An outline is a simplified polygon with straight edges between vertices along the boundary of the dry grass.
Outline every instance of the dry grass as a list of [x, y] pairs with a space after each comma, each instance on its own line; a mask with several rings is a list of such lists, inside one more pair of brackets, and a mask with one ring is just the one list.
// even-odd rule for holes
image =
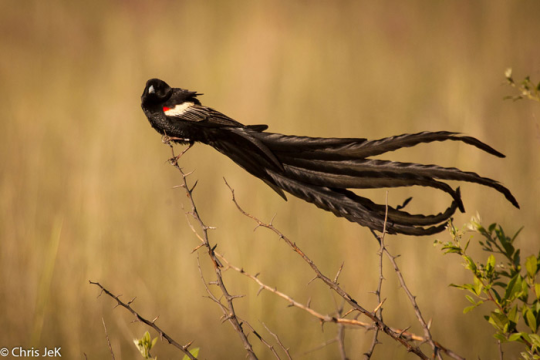
[[[117, 359], [138, 357], [131, 340], [146, 330], [104, 298], [96, 299], [97, 291], [87, 283], [90, 278], [129, 298], [138, 296], [134, 306], [149, 318], [160, 315], [159, 325], [182, 344], [193, 339], [206, 358], [243, 358], [243, 349], [228, 324], [219, 325], [219, 309], [205, 299], [191, 250], [197, 243], [185, 221], [181, 205], [186, 197], [172, 187], [180, 182], [177, 172], [165, 163], [169, 153], [140, 111], [139, 98], [148, 77], [161, 77], [173, 85], [204, 92], [203, 101], [244, 123], [268, 123], [272, 131], [302, 135], [376, 138], [400, 133], [442, 129], [465, 132], [488, 142], [509, 156], [502, 161], [461, 144], [434, 144], [405, 151], [393, 157], [460, 167], [500, 180], [512, 190], [523, 207], [519, 212], [491, 189], [464, 184], [463, 193], [468, 214], [455, 216], [460, 225], [478, 210], [487, 221], [498, 221], [511, 231], [525, 225], [520, 242], [526, 255], [539, 250], [540, 158], [539, 104], [501, 101], [512, 89], [501, 85], [506, 67], [539, 80], [539, 4], [501, 1], [435, 3], [335, 2], [169, 1], [86, 1], [3, 1], [0, 5], [0, 135], [0, 268], [1, 346], [47, 347], [62, 346], [62, 355], [68, 358], [107, 358], [109, 354], [100, 317], [104, 317]], [[334, 273], [345, 260], [340, 283], [360, 300], [373, 303], [377, 277], [377, 245], [366, 229], [336, 218], [294, 198], [285, 203], [266, 186], [211, 149], [198, 144], [181, 161], [199, 182], [196, 199], [207, 224], [219, 227], [211, 236], [228, 259], [302, 302], [312, 297], [312, 305], [324, 313], [333, 311], [333, 300], [322, 283], [307, 284], [311, 271], [269, 233], [252, 231], [253, 224], [236, 212], [222, 176], [235, 188], [239, 203], [265, 220], [277, 213], [275, 225], [301, 245], [325, 272]], [[432, 317], [434, 337], [466, 357], [494, 358], [496, 351], [490, 325], [477, 313], [462, 315], [463, 294], [445, 285], [465, 280], [466, 272], [451, 257], [443, 257], [428, 238], [388, 237], [392, 252], [402, 254], [402, 268], [427, 318]], [[322, 331], [317, 322], [264, 292], [256, 298], [257, 288], [234, 274], [225, 274], [233, 293], [248, 295], [237, 303], [239, 314], [258, 326], [261, 319], [298, 355], [335, 335], [330, 325]], [[397, 327], [416, 323], [388, 268], [385, 319]], [[411, 189], [390, 191], [391, 205], [413, 194], [413, 209], [434, 213], [445, 207], [447, 196]], [[367, 348], [372, 336], [353, 331], [346, 336], [352, 359]], [[377, 358], [410, 358], [386, 338]], [[177, 358], [181, 355], [163, 343], [155, 353], [161, 358]], [[332, 345], [305, 358], [333, 358], [337, 353]], [[383, 191], [371, 193], [378, 202], [384, 202]]]

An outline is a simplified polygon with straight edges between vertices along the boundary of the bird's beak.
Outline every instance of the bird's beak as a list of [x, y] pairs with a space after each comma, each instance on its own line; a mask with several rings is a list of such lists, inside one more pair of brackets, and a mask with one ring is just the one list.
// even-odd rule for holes
[[154, 89], [153, 85], [151, 85], [148, 90], [148, 93], [151, 94], [155, 93], [155, 89]]

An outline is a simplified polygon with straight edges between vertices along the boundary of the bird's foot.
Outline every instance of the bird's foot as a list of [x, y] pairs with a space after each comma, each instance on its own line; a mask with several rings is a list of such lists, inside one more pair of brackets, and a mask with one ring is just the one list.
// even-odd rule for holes
[[163, 135], [161, 139], [162, 141], [162, 143], [170, 145], [171, 142], [174, 142], [182, 144], [191, 144], [193, 143], [190, 139], [186, 138], [172, 137], [167, 135]]
[[[177, 164], [179, 160], [194, 144], [194, 142], [189, 141], [187, 142], [188, 146], [188, 147], [182, 151], [179, 155], [174, 156], [168, 160], [171, 165], [177, 165]], [[185, 139], [188, 140], [190, 139]]]

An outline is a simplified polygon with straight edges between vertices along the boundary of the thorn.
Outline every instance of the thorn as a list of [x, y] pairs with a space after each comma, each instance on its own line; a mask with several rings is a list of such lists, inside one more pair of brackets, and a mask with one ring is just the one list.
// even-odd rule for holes
[[401, 338], [403, 334], [403, 333], [407, 332], [410, 328], [410, 326], [408, 326], [408, 327], [402, 330], [398, 333], [398, 338]]
[[342, 270], [344, 266], [344, 262], [343, 262], [338, 270], [338, 271], [335, 277], [333, 282], [336, 284], [337, 284], [337, 281]]
[[193, 344], [193, 340], [191, 341], [187, 344], [183, 346], [183, 349], [186, 350]]
[[377, 306], [374, 310], [373, 313], [375, 314], [382, 306], [386, 300], [386, 298], [382, 300]]
[[203, 244], [201, 244], [197, 246], [192, 250], [191, 254], [192, 253], [193, 253], [205, 245]]

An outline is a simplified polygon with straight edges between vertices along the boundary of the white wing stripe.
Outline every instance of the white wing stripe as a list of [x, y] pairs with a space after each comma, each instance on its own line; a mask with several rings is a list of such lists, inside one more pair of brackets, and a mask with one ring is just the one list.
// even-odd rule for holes
[[185, 102], [183, 103], [175, 106], [175, 107], [168, 110], [163, 113], [168, 116], [180, 116], [186, 113], [190, 107], [194, 105], [194, 103], [192, 102]]

